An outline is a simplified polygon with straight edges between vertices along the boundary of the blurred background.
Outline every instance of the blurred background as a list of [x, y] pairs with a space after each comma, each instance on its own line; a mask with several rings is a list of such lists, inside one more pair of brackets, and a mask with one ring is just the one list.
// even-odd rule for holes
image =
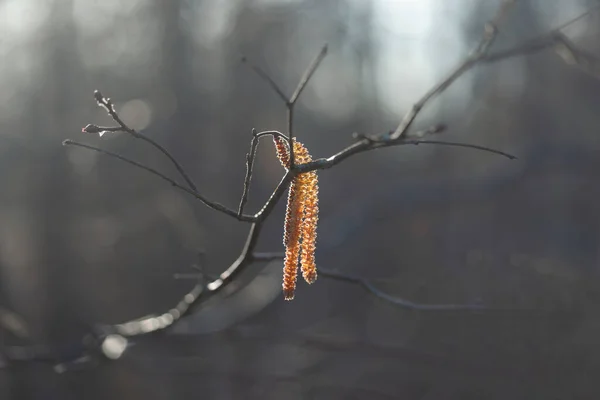
[[[295, 301], [285, 302], [281, 295], [281, 262], [254, 264], [224, 293], [184, 320], [170, 333], [137, 340], [119, 360], [60, 374], [45, 363], [23, 363], [0, 368], [0, 399], [230, 399], [597, 399], [599, 395], [600, 210], [598, 112], [600, 80], [564, 63], [552, 50], [547, 51], [472, 69], [422, 112], [414, 128], [445, 122], [449, 127], [444, 139], [489, 146], [518, 155], [516, 161], [472, 150], [437, 146], [397, 147], [359, 155], [319, 175], [321, 198], [317, 266], [363, 276], [389, 294], [420, 303], [484, 304], [494, 310], [429, 312], [400, 308], [366, 293], [358, 286], [321, 277], [311, 288], [300, 282]], [[24, 341], [3, 330], [3, 345], [30, 344], [59, 349], [78, 342], [94, 323], [116, 323], [171, 308], [195, 283], [191, 279], [176, 279], [174, 274], [190, 274], [199, 254], [205, 272], [216, 275], [237, 258], [250, 226], [213, 211], [144, 171], [87, 150], [60, 146], [67, 137], [117, 152], [177, 177], [171, 164], [143, 142], [112, 132], [100, 138], [80, 131], [87, 123], [113, 124], [92, 98], [95, 88], [113, 100], [126, 123], [163, 144], [183, 164], [206, 196], [235, 208], [241, 195], [251, 128], [286, 130], [285, 107], [275, 93], [240, 60], [243, 54], [266, 71], [289, 94], [324, 42], [330, 51], [303, 94], [296, 110], [296, 134], [315, 157], [327, 157], [353, 142], [352, 133], [379, 133], [395, 128], [404, 112], [470, 52], [500, 3], [496, 0], [127, 0], [1, 0], [0, 5], [0, 182], [0, 305], [24, 319], [29, 337]], [[542, 34], [599, 3], [594, 0], [521, 0], [508, 17], [493, 49], [505, 49]], [[259, 210], [284, 173], [268, 140], [260, 145], [247, 211]], [[594, 14], [563, 31], [580, 48], [600, 56], [600, 16]], [[283, 201], [265, 225], [258, 250], [282, 251]]]

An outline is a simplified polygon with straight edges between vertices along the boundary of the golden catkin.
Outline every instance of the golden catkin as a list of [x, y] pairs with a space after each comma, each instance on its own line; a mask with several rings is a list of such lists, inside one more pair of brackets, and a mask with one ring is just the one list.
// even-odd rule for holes
[[283, 274], [283, 282], [282, 286], [285, 300], [292, 300], [294, 296], [296, 285], [298, 271], [297, 266], [300, 247], [300, 243], [296, 241], [286, 247]]
[[301, 266], [304, 279], [307, 283], [311, 284], [315, 282], [317, 278], [317, 274], [315, 260], [318, 214], [318, 183], [316, 173], [313, 171], [306, 174], [308, 182], [306, 186], [304, 218], [302, 226], [301, 261]]
[[[301, 223], [301, 214], [299, 209], [299, 205], [294, 202], [301, 203], [303, 198], [299, 195], [301, 188], [298, 180], [294, 179], [289, 188], [284, 227], [283, 244], [287, 247], [290, 242], [290, 237], [291, 233]], [[287, 169], [289, 166], [289, 155], [287, 143], [279, 137], [273, 137], [276, 148], [278, 158], [283, 166]]]
[[[309, 283], [314, 283], [317, 278], [317, 274], [315, 262], [316, 236], [316, 231], [318, 219], [318, 181], [316, 172], [312, 171], [295, 176], [289, 189], [284, 228], [284, 244], [286, 248], [284, 264], [283, 292], [286, 300], [293, 300], [297, 278], [297, 267], [299, 258], [304, 279]], [[286, 142], [278, 137], [273, 137], [278, 157], [285, 169], [289, 168], [289, 148]], [[313, 161], [307, 150], [302, 144], [294, 140], [294, 154], [296, 163], [301, 164]]]
[[284, 228], [284, 244], [286, 247], [284, 262], [283, 277], [283, 289], [285, 300], [293, 300], [296, 286], [297, 276], [298, 261], [300, 250], [300, 237], [302, 232], [301, 225], [301, 216], [303, 208], [302, 196], [303, 197], [302, 187], [297, 179], [294, 179], [289, 188], [288, 199]]

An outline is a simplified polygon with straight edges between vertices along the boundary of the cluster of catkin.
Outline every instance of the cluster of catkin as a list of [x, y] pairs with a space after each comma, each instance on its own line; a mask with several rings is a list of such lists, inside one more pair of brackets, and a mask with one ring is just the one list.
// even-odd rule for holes
[[[315, 171], [310, 171], [296, 176], [291, 183], [289, 189], [284, 228], [284, 238], [285, 254], [283, 274], [283, 292], [285, 300], [293, 300], [295, 291], [297, 278], [298, 261], [299, 259], [304, 280], [311, 285], [317, 278], [317, 274], [315, 262], [316, 236], [318, 217], [318, 179]], [[274, 137], [278, 157], [284, 168], [288, 169], [290, 161], [288, 143], [280, 137]], [[313, 161], [306, 148], [294, 139], [293, 144], [295, 163], [301, 164]]]

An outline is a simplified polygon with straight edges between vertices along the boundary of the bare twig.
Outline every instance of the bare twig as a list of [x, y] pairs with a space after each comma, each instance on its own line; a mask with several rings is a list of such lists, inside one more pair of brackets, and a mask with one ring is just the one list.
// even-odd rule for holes
[[582, 13], [575, 17], [570, 20], [567, 21], [554, 29], [555, 32], [562, 31], [568, 27], [574, 24], [584, 18], [599, 10], [600, 8], [600, 3], [592, 7], [591, 7]]
[[262, 226], [262, 222], [256, 222], [251, 225], [246, 242], [241, 253], [233, 263], [213, 281], [207, 282], [199, 281], [172, 309], [161, 315], [154, 315], [140, 319], [130, 321], [111, 327], [119, 334], [128, 337], [141, 335], [168, 328], [178, 321], [182, 317], [195, 305], [197, 305], [200, 298], [205, 298], [215, 294], [220, 290], [244, 269], [252, 263], [261, 257], [260, 253], [255, 255], [254, 250], [256, 247]]
[[[309, 66], [300, 80], [292, 96], [289, 100], [286, 105], [288, 109], [288, 134], [290, 143], [292, 143], [294, 135], [293, 128], [294, 107], [300, 95], [305, 88], [314, 73], [326, 55], [328, 48], [326, 43]], [[289, 149], [290, 155], [290, 168], [294, 168], [295, 164], [294, 146], [290, 145]]]
[[326, 43], [321, 49], [307, 69], [298, 84], [293, 94], [289, 100], [290, 105], [294, 105], [305, 88], [309, 81], [312, 76], [326, 55], [328, 51], [328, 46]]
[[99, 105], [107, 111], [110, 116], [122, 129], [122, 131], [129, 133], [135, 138], [145, 141], [154, 147], [167, 157], [173, 164], [191, 189], [197, 192], [197, 188], [195, 184], [181, 165], [170, 152], [161, 145], [152, 139], [146, 136], [141, 134], [124, 123], [116, 111], [114, 105], [110, 99], [103, 96], [100, 91], [96, 90], [94, 93], [94, 97]]
[[[486, 310], [490, 308], [483, 305], [477, 304], [427, 304], [419, 303], [390, 295], [376, 288], [369, 280], [353, 275], [343, 273], [325, 268], [319, 268], [319, 275], [329, 279], [343, 281], [359, 285], [372, 294], [386, 301], [398, 306], [416, 310], [426, 311], [467, 310]], [[251, 261], [266, 261], [281, 260], [285, 257], [284, 253], [276, 253], [253, 253], [251, 257]]]
[[[327, 44], [325, 44], [306, 70], [305, 71], [296, 88], [293, 94], [289, 99], [271, 77], [259, 67], [249, 62], [246, 56], [242, 57], [242, 62], [248, 63], [253, 71], [269, 84], [269, 85], [283, 101], [287, 109], [287, 115], [288, 143], [292, 143], [294, 134], [293, 133], [293, 125], [294, 107], [300, 95], [308, 83], [310, 79], [326, 55], [328, 50]], [[295, 158], [293, 146], [290, 144], [290, 169], [293, 169], [295, 165]]]
[[250, 152], [246, 156], [246, 172], [243, 189], [243, 193], [240, 202], [238, 213], [238, 218], [242, 216], [244, 207], [247, 201], [249, 191], [253, 168], [254, 160], [256, 156], [256, 152], [259, 138], [257, 137], [257, 133], [254, 128], [252, 131], [252, 136]]
[[284, 103], [288, 103], [288, 99], [281, 88], [277, 84], [265, 71], [258, 66], [249, 61], [249, 59], [244, 55], [241, 60], [243, 63], [247, 63], [254, 72], [269, 85], [272, 89], [280, 98]]
[[297, 166], [296, 170], [301, 173], [316, 170], [321, 170], [330, 168], [340, 163], [350, 157], [360, 153], [386, 147], [408, 145], [432, 144], [437, 145], [450, 146], [468, 148], [500, 155], [509, 159], [517, 159], [517, 156], [498, 150], [483, 146], [465, 143], [445, 141], [413, 139], [405, 139], [401, 138], [392, 140], [390, 139], [382, 139], [375, 141], [371, 138], [364, 138], [341, 151], [327, 158], [322, 158]]
[[492, 20], [485, 25], [484, 33], [482, 38], [473, 53], [469, 56], [460, 64], [442, 81], [425, 94], [417, 103], [415, 103], [404, 117], [399, 125], [391, 136], [392, 139], [397, 139], [407, 134], [408, 130], [421, 110], [429, 101], [442, 92], [464, 73], [477, 63], [480, 59], [484, 57], [496, 38], [498, 31], [498, 27], [502, 22], [511, 8], [517, 0], [504, 0]]
[[595, 6], [547, 33], [511, 49], [489, 54], [489, 50], [497, 35], [498, 27], [506, 17], [511, 8], [517, 0], [505, 0], [492, 20], [486, 24], [483, 37], [473, 53], [458, 66], [441, 82], [429, 91], [416, 103], [412, 107], [404, 117], [391, 138], [398, 138], [406, 134], [420, 111], [429, 101], [442, 92], [463, 74], [479, 63], [490, 63], [516, 56], [535, 53], [558, 43], [564, 45], [560, 49], [567, 47], [572, 60], [585, 71], [596, 77], [600, 75], [598, 68], [599, 63], [597, 57], [592, 56], [569, 44], [564, 35], [560, 32], [600, 8], [600, 4]]
[[211, 208], [233, 217], [241, 221], [248, 222], [254, 222], [256, 218], [250, 215], [244, 215], [238, 216], [238, 212], [225, 206], [220, 203], [212, 201], [207, 198], [196, 191], [180, 184], [162, 173], [150, 167], [113, 152], [94, 146], [67, 139], [63, 141], [63, 145], [68, 146], [72, 146], [84, 148], [101, 153], [120, 160], [136, 167], [144, 170], [166, 181], [171, 185], [194, 196], [203, 203]]
[[477, 304], [425, 304], [415, 302], [391, 295], [380, 290], [368, 280], [361, 277], [323, 268], [319, 268], [319, 274], [320, 276], [334, 280], [344, 281], [361, 286], [363, 289], [377, 297], [394, 305], [414, 310], [423, 311], [451, 311], [468, 310], [479, 311], [489, 309], [486, 306]]

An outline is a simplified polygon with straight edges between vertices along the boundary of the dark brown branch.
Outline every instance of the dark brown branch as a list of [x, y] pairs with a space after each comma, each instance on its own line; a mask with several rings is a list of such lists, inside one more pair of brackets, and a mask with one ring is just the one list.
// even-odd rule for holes
[[121, 127], [123, 131], [128, 133], [135, 138], [145, 141], [154, 147], [167, 157], [172, 163], [191, 189], [197, 192], [197, 188], [195, 184], [181, 165], [169, 151], [157, 142], [146, 136], [141, 134], [124, 123], [116, 111], [114, 105], [110, 99], [103, 96], [100, 91], [96, 90], [93, 95], [99, 106], [103, 107], [108, 113], [111, 118]]
[[584, 71], [596, 77], [600, 76], [600, 63], [597, 58], [586, 53], [572, 45], [560, 31], [580, 20], [600, 8], [600, 4], [594, 7], [547, 33], [511, 49], [489, 55], [489, 50], [497, 35], [498, 27], [506, 16], [516, 0], [505, 0], [492, 20], [486, 25], [482, 39], [473, 53], [460, 64], [442, 81], [428, 92], [416, 103], [412, 107], [403, 119], [391, 137], [395, 139], [405, 135], [421, 110], [427, 103], [446, 89], [456, 80], [466, 72], [479, 63], [490, 63], [517, 56], [535, 53], [557, 44], [561, 44], [558, 50], [567, 48], [567, 52], [558, 53], [563, 57], [567, 53], [569, 60], [581, 67]]
[[[370, 293], [386, 301], [398, 306], [415, 310], [428, 311], [443, 311], [452, 310], [456, 311], [463, 310], [488, 310], [489, 308], [483, 305], [475, 304], [427, 304], [419, 303], [393, 296], [382, 291], [375, 286], [368, 280], [360, 277], [320, 267], [319, 272], [320, 276], [328, 279], [357, 284]], [[285, 253], [255, 253], [251, 256], [253, 261], [266, 261], [281, 260], [285, 257]]]
[[409, 139], [404, 139], [401, 137], [398, 139], [384, 139], [364, 138], [330, 157], [317, 159], [311, 162], [297, 166], [295, 170], [301, 173], [317, 170], [321, 170], [330, 168], [340, 163], [348, 158], [357, 154], [381, 148], [395, 146], [429, 144], [468, 148], [493, 153], [511, 159], [517, 159], [517, 156], [498, 150], [483, 146], [465, 143], [433, 140]]
[[270, 214], [274, 207], [282, 197], [285, 191], [295, 175], [297, 174], [296, 170], [288, 170], [270, 197], [262, 208], [254, 215], [258, 221], [263, 221]]
[[63, 145], [68, 146], [74, 146], [84, 148], [101, 153], [120, 160], [136, 167], [144, 170], [166, 181], [171, 185], [190, 194], [209, 207], [242, 221], [247, 222], [252, 222], [256, 221], [256, 217], [249, 215], [244, 215], [238, 216], [238, 212], [225, 206], [220, 203], [212, 201], [194, 190], [180, 184], [157, 170], [118, 154], [104, 149], [67, 139], [68, 140], [63, 141]]
[[590, 15], [594, 12], [599, 10], [600, 8], [600, 3], [599, 3], [582, 13], [575, 17], [570, 20], [567, 21], [553, 30], [556, 32], [562, 31], [566, 28], [570, 26], [584, 18]]
[[288, 99], [284, 92], [270, 76], [262, 69], [258, 66], [249, 61], [249, 59], [244, 55], [241, 60], [244, 63], [248, 64], [253, 71], [270, 86], [273, 90], [280, 98], [284, 103], [288, 103]]
[[309, 66], [300, 80], [293, 94], [289, 100], [290, 105], [294, 105], [305, 88], [311, 78], [326, 55], [328, 51], [328, 46], [329, 45], [325, 44]]
[[305, 71], [296, 88], [292, 96], [288, 99], [287, 97], [276, 83], [267, 73], [257, 66], [249, 62], [246, 57], [242, 57], [242, 62], [248, 63], [253, 71], [261, 78], [266, 81], [269, 85], [283, 101], [287, 109], [287, 120], [288, 140], [290, 151], [290, 169], [293, 169], [295, 164], [295, 158], [293, 146], [292, 144], [294, 135], [293, 132], [294, 107], [300, 95], [308, 83], [314, 73], [327, 53], [328, 47], [326, 43]]
[[252, 131], [252, 136], [250, 152], [246, 156], [246, 173], [244, 181], [243, 192], [240, 202], [238, 213], [238, 218], [242, 216], [244, 207], [247, 201], [253, 169], [254, 160], [256, 156], [257, 147], [259, 139], [257, 136], [257, 132], [254, 128]]
[[270, 131], [262, 131], [256, 134], [256, 137], [260, 139], [261, 138], [265, 136], [269, 136], [282, 138], [283, 139], [289, 144], [290, 142], [288, 137], [282, 133], [278, 131], [272, 130], [268, 130]]
[[489, 309], [485, 306], [476, 304], [427, 304], [419, 303], [393, 296], [380, 290], [368, 280], [358, 276], [347, 274], [332, 270], [321, 268], [319, 270], [319, 276], [326, 278], [350, 283], [358, 285], [368, 292], [377, 297], [394, 305], [414, 310], [425, 311], [452, 311], [471, 310], [476, 311]]
[[533, 39], [526, 42], [513, 48], [505, 50], [487, 54], [478, 61], [481, 63], [485, 63], [487, 64], [518, 56], [527, 55], [539, 52], [545, 49], [554, 43], [554, 38], [551, 36], [546, 36]]
[[[479, 60], [479, 62], [488, 64], [514, 57], [533, 54], [544, 50], [553, 47], [557, 54], [569, 65], [576, 65], [583, 71], [595, 77], [600, 76], [600, 58], [579, 48], [561, 32], [557, 29], [539, 37], [530, 40], [522, 44], [510, 49], [489, 54]], [[576, 21], [589, 14], [590, 10], [574, 19], [571, 21]], [[562, 29], [568, 25], [565, 23]]]
[[223, 272], [216, 279], [209, 282], [205, 282], [201, 279], [172, 309], [160, 315], [153, 315], [119, 324], [112, 327], [114, 331], [126, 337], [138, 336], [160, 330], [166, 329], [174, 324], [198, 305], [200, 299], [205, 299], [215, 294], [238, 275], [244, 269], [257, 259], [254, 250], [256, 247], [262, 226], [262, 222], [256, 222], [251, 225], [246, 242], [241, 253], [235, 261]]
[[475, 51], [460, 64], [442, 81], [425, 94], [417, 103], [415, 103], [404, 117], [399, 125], [391, 136], [392, 139], [397, 139], [403, 136], [407, 135], [408, 130], [421, 110], [429, 101], [449, 87], [452, 83], [484, 57], [496, 38], [499, 26], [516, 0], [504, 0], [493, 19], [486, 24], [483, 36]]
[[[511, 159], [516, 159], [517, 157], [502, 151], [483, 146], [464, 143], [428, 140], [403, 138], [391, 140], [388, 136], [383, 135], [379, 137], [366, 137], [335, 154], [327, 158], [321, 158], [309, 163], [298, 165], [288, 171], [261, 209], [254, 215], [243, 214], [227, 207], [220, 203], [212, 201], [199, 193], [180, 184], [157, 170], [118, 154], [94, 146], [81, 143], [68, 139], [63, 142], [64, 145], [70, 145], [88, 149], [113, 157], [158, 176], [173, 186], [190, 194], [211, 208], [244, 222], [257, 222], [266, 219], [285, 191], [294, 176], [300, 173], [316, 170], [328, 169], [354, 155], [379, 148], [404, 145], [411, 145], [430, 144], [469, 148], [501, 155]], [[443, 127], [437, 125], [428, 129], [411, 134], [410, 137], [421, 137], [440, 132]], [[280, 136], [290, 140], [278, 131], [264, 131], [254, 135], [257, 140], [265, 136]], [[249, 189], [249, 180], [244, 189], [243, 199]]]

